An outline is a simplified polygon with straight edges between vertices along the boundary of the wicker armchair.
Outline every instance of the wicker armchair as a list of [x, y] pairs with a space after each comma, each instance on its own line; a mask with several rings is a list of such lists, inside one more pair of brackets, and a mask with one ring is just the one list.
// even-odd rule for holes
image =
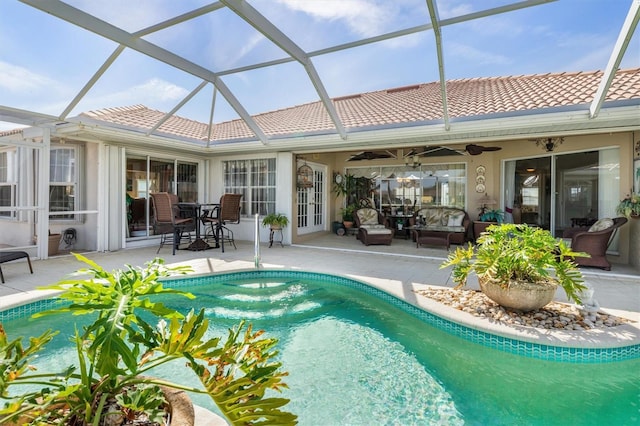
[[389, 221], [379, 212], [375, 208], [366, 207], [356, 210], [354, 217], [355, 223], [358, 228], [357, 238], [365, 245], [380, 244], [390, 245], [393, 239], [394, 234], [394, 230], [390, 228]]
[[576, 257], [574, 260], [578, 265], [595, 267], [610, 271], [611, 265], [606, 258], [606, 252], [610, 242], [620, 226], [624, 225], [628, 220], [624, 217], [612, 218], [612, 224], [605, 229], [597, 230], [599, 221], [589, 228], [583, 227], [566, 229], [563, 233], [563, 238], [571, 240], [571, 247], [573, 251], [580, 252], [584, 252], [590, 255], [590, 257]]

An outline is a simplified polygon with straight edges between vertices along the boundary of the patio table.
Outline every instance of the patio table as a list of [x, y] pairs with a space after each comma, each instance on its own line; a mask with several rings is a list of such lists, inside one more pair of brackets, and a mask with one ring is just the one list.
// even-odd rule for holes
[[450, 246], [450, 237], [452, 233], [444, 231], [438, 231], [428, 230], [420, 225], [413, 225], [406, 228], [415, 234], [416, 247], [420, 247], [421, 243], [422, 245], [443, 246], [448, 250]]

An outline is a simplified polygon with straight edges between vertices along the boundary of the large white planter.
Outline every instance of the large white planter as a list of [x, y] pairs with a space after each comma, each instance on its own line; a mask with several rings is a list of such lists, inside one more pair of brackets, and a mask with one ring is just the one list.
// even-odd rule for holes
[[532, 283], [517, 281], [511, 281], [508, 286], [503, 286], [498, 282], [485, 277], [478, 277], [479, 284], [481, 289], [486, 296], [503, 307], [520, 310], [525, 312], [541, 308], [553, 300], [558, 285], [556, 281], [552, 280], [545, 282]]

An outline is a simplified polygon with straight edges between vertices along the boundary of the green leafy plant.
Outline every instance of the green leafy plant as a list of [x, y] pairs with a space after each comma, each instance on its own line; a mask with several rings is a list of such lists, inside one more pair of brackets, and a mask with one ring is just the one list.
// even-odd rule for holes
[[616, 212], [628, 218], [632, 217], [636, 217], [640, 216], [640, 194], [632, 193], [625, 198], [626, 199], [621, 200], [619, 204], [617, 205]]
[[[49, 330], [37, 337], [30, 337], [28, 346], [23, 346], [21, 338], [10, 341], [4, 329], [0, 328], [0, 394], [6, 403], [0, 410], [0, 424], [21, 418], [20, 424], [102, 425], [110, 417], [110, 424], [119, 424], [114, 419], [131, 418], [142, 413], [155, 421], [165, 415], [165, 399], [160, 386], [181, 390], [208, 394], [231, 424], [296, 424], [296, 416], [279, 409], [288, 403], [288, 399], [264, 396], [268, 389], [279, 391], [287, 386], [281, 379], [288, 373], [280, 371], [281, 363], [274, 362], [276, 339], [261, 339], [262, 331], [253, 332], [251, 325], [245, 328], [243, 322], [229, 331], [226, 341], [222, 345], [220, 337], [206, 338], [209, 322], [202, 309], [196, 314], [192, 309], [186, 316], [154, 300], [154, 296], [169, 294], [194, 299], [190, 293], [165, 288], [159, 278], [190, 271], [188, 267], [167, 268], [162, 259], [155, 259], [141, 268], [134, 267], [108, 272], [87, 258], [75, 253], [77, 259], [91, 267], [78, 270], [74, 277], [47, 288], [61, 290], [60, 299], [70, 303], [36, 316], [67, 312], [78, 315], [93, 314], [96, 320], [77, 331], [74, 338], [78, 363], [62, 371], [49, 372], [33, 371], [30, 366], [39, 351], [43, 349], [56, 333]], [[179, 359], [185, 359], [185, 369], [199, 379], [201, 387], [180, 385], [166, 380], [145, 375], [152, 369]], [[38, 389], [16, 394], [9, 392], [21, 385], [35, 385]], [[156, 320], [157, 324], [153, 325], [140, 316], [143, 312]]]
[[262, 221], [263, 226], [278, 227], [283, 228], [289, 225], [289, 220], [287, 216], [281, 213], [272, 213], [265, 216]]
[[343, 221], [349, 222], [353, 222], [354, 220], [354, 215], [355, 211], [359, 208], [358, 205], [352, 204], [346, 206], [341, 209], [341, 214]]
[[[589, 256], [587, 254], [574, 252], [568, 247], [563, 240], [554, 238], [549, 231], [523, 224], [502, 224], [490, 226], [478, 239], [476, 245], [470, 244], [467, 248], [459, 247], [441, 264], [440, 268], [452, 267], [453, 279], [457, 284], [457, 288], [465, 286], [469, 275], [475, 272], [479, 277], [488, 276], [499, 283], [506, 288], [511, 280], [531, 283], [546, 282], [551, 278], [555, 278], [563, 288], [569, 300], [581, 303], [580, 294], [585, 288], [582, 275], [572, 258]], [[550, 270], [554, 271], [556, 277], [551, 277]]]
[[491, 222], [502, 223], [504, 219], [504, 213], [502, 210], [498, 209], [493, 209], [495, 210], [488, 210], [483, 212], [480, 216], [480, 220], [486, 222]]
[[336, 196], [344, 197], [345, 207], [341, 208], [341, 213], [343, 221], [353, 222], [353, 213], [359, 208], [360, 200], [365, 199], [369, 199], [372, 189], [373, 180], [366, 177], [357, 177], [348, 173], [344, 175], [343, 180], [339, 183], [335, 181], [332, 189]]

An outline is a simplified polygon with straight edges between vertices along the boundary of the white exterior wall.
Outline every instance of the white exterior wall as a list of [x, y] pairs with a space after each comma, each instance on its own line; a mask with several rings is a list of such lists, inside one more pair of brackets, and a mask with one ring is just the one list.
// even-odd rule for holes
[[[276, 160], [276, 211], [285, 213], [293, 223], [293, 206], [292, 204], [294, 196], [292, 193], [293, 183], [293, 167], [294, 157], [292, 153], [288, 152], [280, 152], [282, 153], [269, 154], [217, 157], [210, 161], [211, 190], [210, 197], [211, 202], [217, 203], [224, 192], [224, 186], [222, 162], [230, 160], [247, 160], [261, 158], [271, 158], [275, 156]], [[239, 224], [232, 224], [228, 226], [234, 233], [235, 240], [254, 241], [255, 227], [255, 221], [253, 216], [251, 217], [242, 217]], [[260, 242], [269, 242], [269, 227], [263, 227], [261, 223], [262, 218], [260, 216]], [[283, 231], [283, 244], [291, 244], [291, 232], [292, 226], [288, 226]]]

